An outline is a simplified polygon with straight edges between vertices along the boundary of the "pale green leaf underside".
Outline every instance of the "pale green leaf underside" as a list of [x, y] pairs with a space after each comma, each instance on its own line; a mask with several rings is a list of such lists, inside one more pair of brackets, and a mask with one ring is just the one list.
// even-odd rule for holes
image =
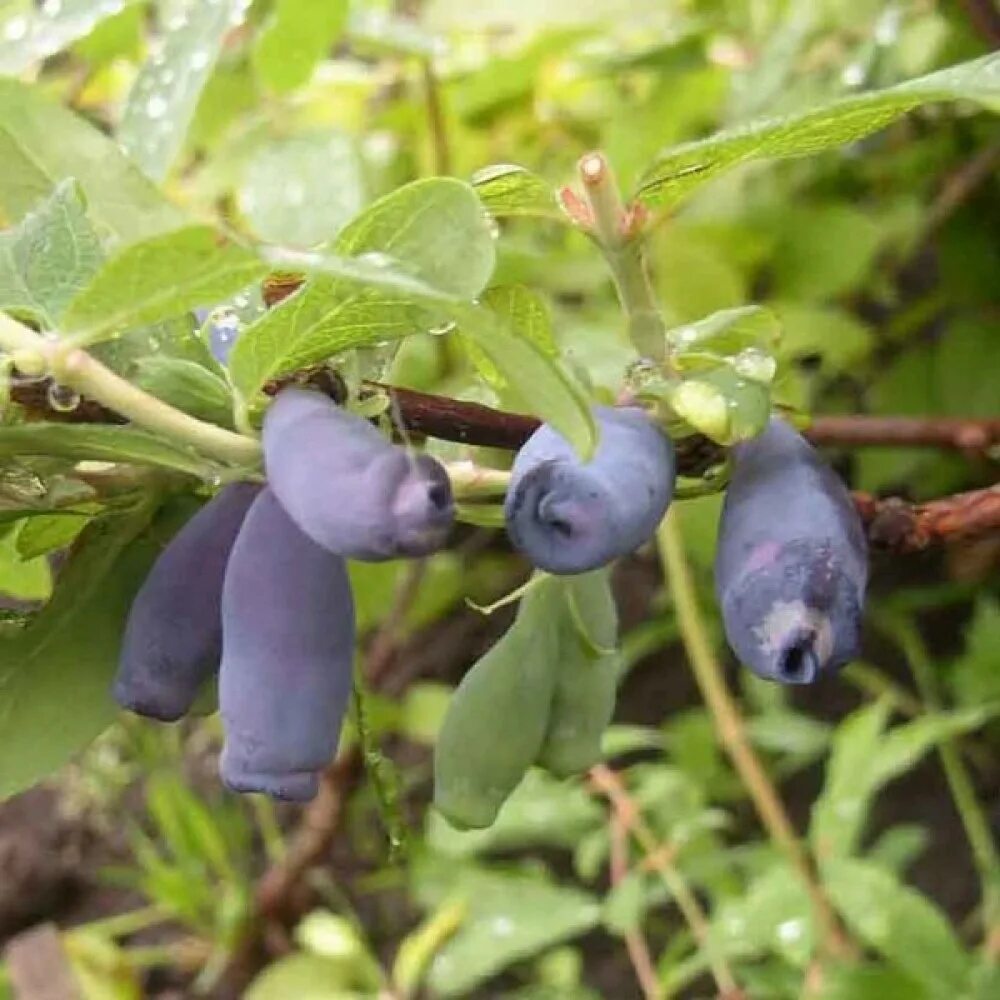
[[254, 252], [224, 239], [210, 226], [193, 226], [129, 246], [110, 259], [86, 288], [70, 303], [63, 321], [63, 331], [92, 343], [122, 330], [155, 323], [199, 306], [210, 306], [263, 277], [266, 267]]
[[110, 5], [107, 0], [62, 0], [58, 3], [44, 4], [32, 11], [16, 10], [0, 22], [0, 75], [16, 75], [67, 47], [77, 40], [91, 33], [99, 23], [139, 0], [123, 0]]
[[435, 324], [433, 311], [445, 297], [472, 299], [483, 290], [494, 267], [495, 251], [486, 214], [470, 186], [454, 179], [434, 178], [411, 183], [373, 203], [345, 229], [335, 244], [336, 259], [318, 257], [318, 266], [312, 267], [308, 256], [274, 261], [287, 269], [312, 270], [317, 275], [301, 290], [283, 301], [245, 330], [228, 360], [235, 386], [247, 397], [255, 393], [266, 380], [348, 349], [397, 339]]
[[62, 457], [78, 461], [87, 460], [151, 465], [203, 476], [207, 469], [205, 460], [181, 447], [145, 431], [124, 426], [89, 424], [68, 424], [32, 422], [0, 427], [0, 458], [28, 455], [42, 455]]
[[[509, 393], [526, 411], [534, 413], [561, 433], [583, 457], [590, 457], [596, 444], [596, 429], [588, 400], [581, 388], [570, 378], [556, 359], [548, 355], [535, 343], [507, 325], [491, 309], [440, 291], [419, 280], [361, 260], [314, 253], [280, 253], [272, 256], [276, 265], [339, 278], [343, 281], [364, 283], [364, 293], [373, 297], [377, 312], [378, 295], [394, 296], [395, 306], [444, 318], [456, 323], [503, 379]], [[230, 370], [239, 388], [240, 382], [237, 354], [242, 346], [246, 357], [247, 343], [245, 334], [230, 357]], [[300, 292], [285, 302], [293, 302], [304, 293]], [[400, 335], [410, 332], [411, 328], [401, 330]]]
[[760, 119], [701, 140], [662, 151], [640, 181], [636, 197], [646, 204], [665, 208], [674, 205], [706, 181], [725, 170], [755, 159], [777, 159], [805, 156], [852, 142], [884, 127], [908, 111], [927, 103], [961, 99], [973, 101], [995, 110], [1000, 106], [1000, 53], [995, 53], [886, 89], [846, 97], [808, 111], [777, 118]]
[[471, 182], [484, 206], [495, 217], [507, 217], [524, 216], [545, 218], [566, 223], [570, 221], [558, 204], [554, 189], [539, 176], [518, 165], [499, 164], [482, 169], [472, 176]]
[[181, 226], [185, 215], [173, 205], [143, 176], [112, 141], [87, 122], [42, 95], [31, 86], [12, 80], [0, 80], [0, 218], [10, 223], [19, 220], [62, 181], [73, 176], [85, 194], [90, 218], [124, 244]]
[[163, 181], [182, 147], [200, 96], [217, 59], [226, 33], [241, 23], [247, 7], [247, 0], [216, 0], [189, 4], [175, 25], [168, 23], [161, 51], [155, 52], [141, 69], [129, 93], [118, 133], [119, 140], [130, 156], [148, 176]]
[[56, 325], [67, 303], [91, 278], [100, 266], [103, 256], [99, 240], [87, 218], [83, 197], [75, 181], [68, 180], [59, 184], [51, 195], [13, 229], [0, 234], [0, 309], [31, 318], [49, 330]]

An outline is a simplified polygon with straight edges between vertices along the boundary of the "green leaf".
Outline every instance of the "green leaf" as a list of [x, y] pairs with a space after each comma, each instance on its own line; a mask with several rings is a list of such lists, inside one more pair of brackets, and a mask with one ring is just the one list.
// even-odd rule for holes
[[890, 966], [864, 965], [831, 965], [824, 970], [823, 982], [817, 1000], [928, 1000], [929, 995], [922, 985], [900, 970]]
[[[0, 537], [0, 593], [25, 601], [36, 601], [48, 598], [52, 585], [51, 572], [47, 559], [43, 557], [26, 557], [19, 551], [18, 540], [21, 529], [26, 522], [21, 525], [13, 526], [6, 529]], [[0, 676], [2, 676], [2, 666], [0, 666]]]
[[216, 0], [211, 2], [189, 4], [172, 22], [168, 20], [161, 48], [143, 65], [130, 90], [117, 135], [120, 143], [133, 160], [150, 178], [162, 181], [180, 152], [195, 112], [199, 97], [212, 71], [227, 33], [242, 23], [248, 4], [243, 0]]
[[278, 93], [288, 92], [308, 82], [317, 64], [321, 61], [341, 35], [346, 27], [349, 4], [344, 0], [277, 0], [270, 15], [259, 32], [253, 53], [253, 64], [258, 76], [265, 86]]
[[61, 510], [57, 513], [30, 517], [23, 522], [16, 536], [16, 546], [21, 559], [30, 559], [69, 546], [92, 519], [94, 515], [102, 510], [101, 504], [81, 504], [76, 510]]
[[972, 706], [1000, 699], [1000, 672], [996, 668], [996, 652], [1000, 647], [1000, 601], [985, 595], [978, 597], [972, 619], [965, 633], [965, 645], [962, 655], [953, 666], [951, 671], [952, 685], [957, 698], [964, 704]]
[[76, 461], [89, 460], [152, 465], [204, 477], [211, 469], [204, 459], [178, 445], [145, 431], [125, 426], [32, 422], [16, 425], [0, 426], [0, 457], [27, 455], [46, 455], [68, 458]]
[[62, 573], [50, 601], [22, 632], [0, 640], [0, 741], [6, 750], [0, 759], [0, 799], [12, 795], [52, 772], [100, 733], [113, 719], [117, 710], [109, 694], [125, 618], [133, 598], [158, 550], [149, 537], [139, 537], [149, 522], [150, 510], [146, 506], [126, 516], [100, 518], [89, 526]]
[[854, 141], [880, 129], [903, 114], [926, 103], [954, 100], [971, 100], [993, 109], [1000, 108], [1000, 54], [994, 53], [896, 86], [842, 98], [808, 111], [782, 117], [760, 119], [701, 140], [662, 151], [640, 181], [637, 197], [646, 204], [667, 207], [675, 205], [711, 178], [732, 167], [757, 159], [778, 159], [810, 155]]
[[289, 1000], [292, 996], [298, 1000], [360, 1000], [365, 994], [350, 989], [352, 978], [350, 972], [339, 959], [306, 953], [291, 954], [268, 966], [253, 982], [245, 992], [245, 1000]]
[[[545, 302], [538, 294], [523, 286], [515, 285], [489, 288], [481, 298], [481, 303], [502, 318], [508, 326], [524, 339], [537, 345], [542, 352], [553, 359], [559, 356], [558, 348], [555, 342], [551, 321]], [[470, 338], [462, 337], [463, 342], [470, 359], [482, 378], [501, 396], [508, 385], [495, 366]]]
[[859, 286], [871, 273], [878, 252], [886, 237], [885, 227], [869, 213], [841, 202], [799, 208], [782, 219], [785, 229], [778, 240], [769, 264], [776, 296], [800, 300], [823, 300], [846, 294]]
[[808, 895], [799, 877], [786, 866], [772, 866], [753, 881], [739, 897], [725, 901], [712, 917], [709, 932], [713, 942], [725, 955], [749, 957], [767, 953], [777, 953], [797, 967], [803, 967], [812, 956], [815, 940], [812, 913]]
[[972, 960], [963, 950], [948, 920], [930, 901], [916, 891], [901, 884], [886, 870], [863, 861], [847, 859], [831, 859], [822, 866], [823, 881], [832, 901], [850, 927], [861, 939], [927, 988], [932, 994], [943, 998], [961, 996], [969, 986]]
[[427, 305], [437, 306], [445, 295], [471, 299], [482, 291], [494, 267], [494, 247], [485, 212], [469, 186], [453, 179], [433, 178], [410, 183], [372, 204], [345, 229], [333, 248], [342, 259], [313, 262], [321, 273], [245, 330], [229, 359], [235, 386], [248, 397], [270, 378], [304, 365], [315, 363], [347, 349], [395, 339], [435, 324], [427, 314]]
[[90, 342], [106, 338], [124, 330], [165, 320], [199, 306], [210, 305], [233, 294], [264, 275], [267, 268], [252, 251], [225, 238], [209, 226], [192, 226], [126, 247], [108, 260], [92, 281], [70, 303], [63, 321], [63, 331]]
[[88, 34], [106, 18], [121, 11], [126, 4], [133, 4], [138, 0], [122, 0], [110, 6], [106, 0], [62, 0], [55, 3], [44, 3], [36, 10], [16, 10], [0, 22], [0, 75], [16, 75], [60, 51]]
[[434, 995], [442, 997], [470, 996], [477, 985], [514, 963], [570, 938], [584, 933], [596, 925], [600, 918], [600, 906], [592, 897], [578, 890], [553, 884], [541, 875], [506, 874], [479, 868], [456, 866], [455, 861], [423, 863], [417, 870], [414, 890], [419, 903], [426, 909], [432, 909], [448, 899], [464, 902], [468, 908], [466, 919], [456, 933], [440, 950], [430, 965], [427, 982]]
[[[429, 306], [439, 318], [450, 314], [507, 383], [508, 393], [525, 411], [534, 413], [561, 433], [582, 457], [589, 458], [596, 444], [596, 429], [587, 397], [556, 360], [545, 356], [534, 344], [505, 327], [491, 311], [436, 290], [418, 280], [365, 261], [320, 254], [282, 254], [270, 256], [276, 263], [295, 264], [300, 268], [356, 282], [370, 290], [395, 291], [399, 296], [390, 307], [399, 310], [403, 298], [411, 309], [422, 309], [425, 317]], [[281, 342], [270, 339], [280, 337], [282, 329], [262, 321], [248, 329], [234, 347], [229, 364], [236, 386], [245, 392], [257, 388], [256, 378], [267, 371], [282, 348]], [[310, 356], [285, 355], [275, 372], [319, 360]], [[321, 358], [332, 352], [337, 341], [330, 339]], [[338, 345], [341, 350], [357, 345], [357, 339]], [[265, 321], [279, 312], [280, 306], [265, 317]], [[302, 291], [284, 301], [295, 302]], [[404, 329], [395, 335], [399, 336], [411, 331]]]
[[866, 780], [870, 761], [877, 749], [890, 714], [889, 701], [882, 699], [859, 709], [839, 723], [833, 737], [831, 754], [827, 766], [823, 792], [813, 805], [809, 834], [812, 846], [819, 860], [848, 854], [853, 850], [865, 819], [867, 797], [872, 790], [870, 778]]
[[198, 418], [224, 426], [231, 425], [233, 404], [230, 389], [223, 379], [198, 363], [184, 359], [159, 356], [152, 356], [139, 361], [136, 366], [135, 382], [141, 388], [165, 402]]
[[520, 166], [507, 164], [498, 164], [481, 169], [472, 176], [471, 183], [487, 211], [495, 218], [522, 216], [545, 218], [569, 224], [570, 220], [560, 207], [554, 189], [538, 175]]
[[586, 792], [580, 784], [561, 781], [534, 767], [527, 772], [521, 782], [503, 805], [494, 824], [487, 829], [460, 831], [451, 826], [434, 809], [427, 812], [427, 843], [435, 852], [456, 857], [469, 857], [496, 851], [504, 851], [545, 846], [572, 849], [584, 835], [602, 825], [604, 813], [593, 797]]
[[90, 279], [100, 266], [103, 256], [99, 240], [87, 218], [83, 196], [75, 180], [66, 180], [57, 185], [49, 197], [24, 217], [14, 229], [0, 233], [0, 309], [28, 318], [49, 329], [55, 327], [67, 303]]
[[759, 361], [759, 352], [770, 352], [779, 343], [781, 331], [780, 323], [774, 313], [768, 309], [757, 305], [750, 305], [716, 311], [699, 320], [670, 329], [665, 336], [675, 366], [681, 369], [700, 367], [707, 358], [709, 363], [728, 359], [740, 373], [751, 378], [755, 377], [752, 362]]
[[909, 770], [932, 748], [945, 739], [977, 729], [1000, 712], [1000, 704], [994, 703], [952, 712], [928, 714], [884, 732], [889, 710], [887, 701], [880, 701], [856, 711], [839, 725], [835, 734], [823, 792], [813, 807], [810, 829], [810, 839], [819, 859], [849, 855], [854, 851], [868, 813], [869, 799], [886, 783]]
[[[770, 416], [770, 392], [766, 384], [724, 363], [692, 375], [668, 386], [667, 401], [676, 414], [692, 426], [720, 444], [729, 445], [754, 437], [764, 429]], [[752, 348], [754, 352], [754, 365], [759, 359], [765, 367], [770, 357]]]
[[31, 86], [12, 80], [0, 80], [0, 201], [0, 212], [10, 222], [17, 221], [60, 182], [73, 176], [85, 194], [89, 215], [98, 225], [126, 243], [182, 226], [184, 217], [128, 160], [115, 143], [87, 122], [47, 98]]
[[306, 248], [334, 238], [361, 209], [365, 200], [365, 184], [362, 163], [354, 140], [345, 133], [331, 130], [291, 136], [261, 147], [247, 165], [238, 194], [239, 207], [255, 234], [263, 240]]
[[781, 337], [776, 349], [780, 358], [795, 360], [818, 357], [823, 371], [831, 373], [848, 372], [867, 357], [873, 338], [870, 328], [850, 312], [830, 307], [812, 306], [798, 302], [783, 301], [769, 303], [778, 318], [781, 330]]

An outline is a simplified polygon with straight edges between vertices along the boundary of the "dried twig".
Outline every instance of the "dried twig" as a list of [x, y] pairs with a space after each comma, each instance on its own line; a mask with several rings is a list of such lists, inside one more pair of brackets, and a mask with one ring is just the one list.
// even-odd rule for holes
[[[600, 764], [591, 769], [589, 776], [594, 789], [606, 796], [612, 807], [615, 823], [633, 836], [644, 854], [644, 864], [660, 876], [668, 892], [677, 904], [699, 947], [704, 949], [718, 989], [720, 1000], [740, 1000], [744, 997], [724, 956], [711, 947], [708, 920], [699, 902], [683, 875], [673, 862], [674, 850], [671, 845], [660, 844], [652, 831], [645, 822], [638, 807], [618, 774], [606, 765]], [[612, 867], [612, 882], [619, 881], [624, 872], [616, 880], [614, 867]]]
[[[624, 938], [628, 955], [644, 998], [648, 1000], [662, 1000], [664, 992], [659, 982], [647, 943], [641, 929], [637, 928], [627, 931]], [[612, 886], [618, 886], [628, 874], [628, 830], [621, 812], [613, 811], [609, 825], [610, 849], [610, 874]]]

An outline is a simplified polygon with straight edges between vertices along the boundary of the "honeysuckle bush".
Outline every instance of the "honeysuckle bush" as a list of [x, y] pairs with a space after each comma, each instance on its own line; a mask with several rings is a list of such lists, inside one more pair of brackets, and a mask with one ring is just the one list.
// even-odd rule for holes
[[[193, 989], [210, 992], [241, 936], [262, 862], [251, 846], [256, 834], [277, 857], [284, 837], [266, 803], [242, 804], [184, 783], [180, 740], [118, 717], [109, 693], [126, 612], [156, 555], [202, 500], [228, 481], [261, 478], [259, 427], [273, 381], [327, 365], [357, 411], [394, 423], [385, 383], [536, 415], [587, 455], [597, 443], [591, 404], [640, 399], [677, 440], [698, 431], [724, 447], [759, 434], [771, 413], [854, 412], [995, 416], [996, 182], [962, 191], [968, 167], [996, 149], [1000, 67], [961, 13], [908, 4], [638, 4], [469, 6], [437, 1], [407, 20], [380, 5], [309, 0], [13, 3], [0, 8], [0, 339], [8, 400], [0, 433], [0, 584], [15, 601], [0, 640], [0, 797], [56, 775], [107, 811], [126, 778], [146, 782], [147, 810], [132, 833], [129, 880], [197, 942]], [[456, 833], [431, 809], [405, 820], [400, 797], [426, 803], [426, 763], [391, 768], [379, 741], [432, 746], [450, 693], [442, 682], [416, 680], [396, 703], [365, 694], [357, 723], [370, 773], [340, 834], [424, 915], [383, 964], [377, 934], [334, 893], [296, 928], [297, 953], [265, 969], [248, 996], [323, 995], [493, 995], [490, 977], [507, 972], [512, 996], [633, 995], [627, 955], [647, 935], [655, 963], [644, 994], [795, 996], [997, 996], [998, 866], [987, 804], [975, 789], [995, 771], [997, 604], [985, 585], [997, 556], [989, 546], [937, 560], [918, 589], [902, 563], [876, 564], [870, 626], [877, 657], [799, 697], [734, 672], [750, 736], [772, 779], [816, 778], [800, 834], [815, 874], [807, 881], [780, 845], [746, 821], [749, 788], [724, 757], [725, 726], [700, 704], [609, 728], [603, 749], [639, 819], [624, 870], [605, 880], [617, 846], [599, 783], [529, 772], [488, 831]], [[709, 589], [723, 468], [683, 485], [660, 546], [669, 581], [640, 620], [626, 619], [619, 657], [621, 704], [663, 649], [676, 670], [725, 654]], [[906, 872], [941, 833], [913, 822], [874, 826], [871, 813], [888, 783], [938, 754], [965, 836], [945, 857], [975, 867], [982, 890], [961, 914], [913, 888]], [[430, 560], [401, 630], [430, 629], [468, 600], [500, 603], [524, 578], [513, 556], [442, 553]], [[989, 481], [996, 468], [924, 451], [875, 449], [843, 457], [852, 485], [922, 498]], [[71, 932], [66, 948], [87, 989], [137, 990], [144, 966], [175, 959], [118, 945], [146, 916]], [[431, 439], [424, 446], [450, 468], [462, 521], [495, 526], [506, 455]], [[360, 636], [377, 631], [409, 566], [351, 565]], [[583, 937], [611, 937], [617, 985], [603, 987]], [[917, 625], [931, 609], [961, 610], [936, 649]], [[809, 888], [825, 896], [851, 944], [833, 949]], [[96, 401], [128, 422], [61, 421]], [[295, 277], [303, 285], [267, 309], [263, 290]], [[192, 729], [195, 748], [216, 740], [212, 718]], [[387, 831], [373, 846], [368, 816], [375, 810]], [[588, 163], [602, 172], [598, 193], [588, 189]]]

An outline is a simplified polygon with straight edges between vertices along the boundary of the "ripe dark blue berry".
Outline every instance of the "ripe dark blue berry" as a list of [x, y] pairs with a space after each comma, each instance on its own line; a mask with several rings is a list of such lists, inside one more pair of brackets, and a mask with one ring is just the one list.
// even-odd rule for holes
[[354, 607], [344, 560], [316, 545], [296, 527], [270, 489], [264, 489], [251, 506], [230, 557], [222, 599], [223, 652], [220, 673], [220, 707], [226, 736], [219, 769], [226, 786], [241, 792], [263, 792], [280, 799], [303, 801], [316, 795], [319, 774], [334, 756], [351, 691], [355, 630]]
[[519, 452], [512, 467], [512, 476], [505, 507], [507, 529], [512, 542], [536, 567], [557, 574], [578, 574], [594, 569], [632, 551], [651, 537], [667, 509], [673, 493], [675, 469], [673, 444], [640, 409], [596, 407], [594, 413], [600, 432], [599, 446], [590, 462], [582, 463], [568, 442], [547, 424], [537, 430]]
[[160, 555], [133, 602], [127, 622], [113, 692], [118, 703], [138, 714], [164, 721], [175, 721], [189, 710], [204, 682], [217, 670], [221, 653], [221, 598], [226, 564], [247, 510], [260, 488], [250, 483], [235, 483], [224, 488], [185, 524]]
[[810, 444], [785, 422], [774, 418], [762, 436], [733, 448], [733, 472], [723, 508], [715, 567], [716, 590], [729, 643], [742, 662], [761, 677], [791, 684], [806, 684], [846, 663], [858, 654], [867, 570], [867, 548], [864, 530], [847, 489]]
[[268, 483], [296, 525], [313, 540], [328, 551], [351, 558], [372, 561], [429, 554], [443, 546], [454, 520], [454, 504], [448, 475], [439, 462], [427, 455], [412, 453], [387, 441], [367, 420], [346, 411], [319, 393], [291, 388], [281, 391], [265, 416], [263, 439]]

